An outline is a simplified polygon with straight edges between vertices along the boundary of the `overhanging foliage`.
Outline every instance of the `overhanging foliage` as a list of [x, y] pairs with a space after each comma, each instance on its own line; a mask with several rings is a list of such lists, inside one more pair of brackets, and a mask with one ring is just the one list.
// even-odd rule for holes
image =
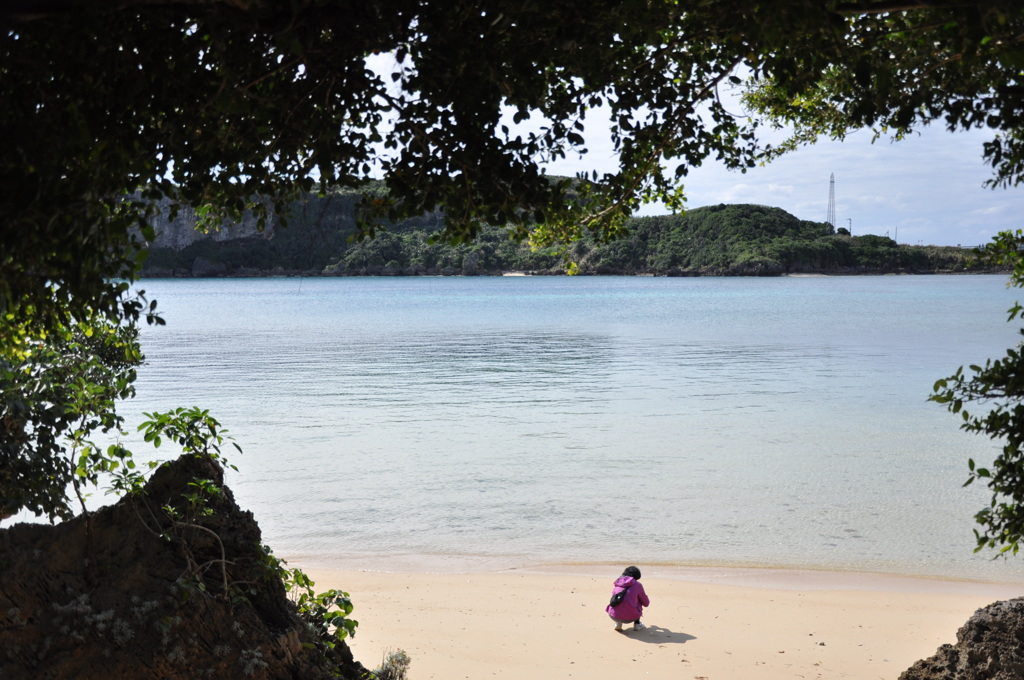
[[[1002, 450], [989, 465], [969, 461], [969, 475], [965, 486], [977, 481], [985, 484], [991, 492], [989, 505], [974, 516], [981, 529], [975, 530], [977, 549], [996, 548], [1002, 553], [1018, 554], [1024, 535], [1024, 352], [1019, 344], [1007, 350], [1005, 357], [970, 366], [966, 373], [961, 366], [954, 375], [936, 382], [931, 400], [945, 405], [951, 413], [958, 414], [962, 419], [961, 429], [969, 433], [982, 434], [1002, 444]], [[1012, 268], [1009, 285], [1024, 288], [1024, 231], [1000, 233], [982, 254], [985, 260], [999, 266]], [[1016, 320], [1024, 309], [1018, 302], [1009, 311], [1009, 321]]]
[[[483, 223], [502, 224], [542, 245], [572, 240], [587, 230], [600, 241], [621, 235], [623, 217], [647, 198], [681, 206], [677, 179], [707, 160], [742, 169], [762, 159], [753, 123], [728, 111], [719, 98], [721, 85], [738, 82], [739, 66], [774, 84], [764, 109], [797, 120], [809, 116], [809, 133], [838, 133], [852, 125], [875, 124], [901, 130], [944, 115], [951, 126], [988, 125], [1001, 131], [986, 151], [1002, 183], [1021, 177], [1021, 72], [1024, 11], [1015, 1], [912, 2], [819, 0], [678, 2], [641, 0], [535, 3], [399, 0], [235, 0], [109, 3], [96, 1], [9, 4], [0, 16], [6, 30], [0, 41], [0, 171], [3, 236], [0, 313], [35, 309], [37, 322], [65, 318], [87, 304], [110, 315], [136, 317], [143, 308], [125, 303], [109, 277], [133, 275], [133, 242], [143, 240], [153, 201], [166, 196], [204, 210], [211, 220], [253, 207], [260, 213], [286, 204], [298, 191], [360, 185], [374, 173], [384, 178], [389, 194], [366, 201], [367, 217], [403, 218], [442, 206], [448, 239], [471, 239]], [[602, 105], [618, 160], [616, 170], [586, 174], [574, 185], [545, 177], [543, 162], [585, 151], [584, 134]], [[392, 54], [393, 72], [371, 70], [367, 58]], [[518, 130], [508, 119], [539, 124]]]
[[[801, 140], [866, 124], [905, 133], [916, 125], [942, 118], [950, 127], [992, 126], [998, 133], [985, 150], [999, 183], [1018, 183], [1022, 176], [1024, 9], [1017, 0], [911, 2], [812, 0], [753, 1], [567, 0], [552, 3], [452, 0], [218, 0], [150, 1], [56, 0], [6, 3], [0, 11], [0, 305], [0, 357], [8, 371], [32, 348], [81, 323], [120, 326], [155, 310], [128, 293], [159, 200], [191, 205], [212, 225], [250, 209], [260, 217], [283, 210], [300, 192], [363, 187], [370, 176], [382, 176], [388, 193], [369, 193], [363, 204], [370, 234], [376, 219], [399, 220], [441, 207], [446, 220], [442, 238], [464, 243], [489, 222], [541, 246], [572, 241], [587, 232], [598, 244], [622, 236], [624, 218], [646, 199], [682, 206], [681, 180], [691, 168], [711, 160], [742, 170], [778, 151], [757, 146], [755, 122], [732, 114], [720, 100], [721, 89], [746, 71], [770, 84], [759, 104], [768, 113], [800, 124]], [[601, 109], [618, 160], [614, 169], [557, 181], [543, 174], [546, 161], [585, 152], [585, 136]], [[13, 448], [20, 427], [3, 412], [5, 442], [16, 457], [30, 450]], [[391, 71], [369, 69], [368, 58], [390, 55]], [[24, 459], [44, 476], [52, 461]], [[121, 383], [112, 375], [98, 378], [105, 386]]]

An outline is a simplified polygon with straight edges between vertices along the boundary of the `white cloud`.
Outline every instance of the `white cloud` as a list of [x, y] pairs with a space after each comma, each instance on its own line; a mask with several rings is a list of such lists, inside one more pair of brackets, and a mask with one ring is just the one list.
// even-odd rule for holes
[[999, 203], [1001, 204], [992, 205], [977, 209], [971, 212], [972, 215], [985, 216], [989, 216], [993, 215], [1000, 216], [1006, 215], [1010, 208], [1005, 204]]

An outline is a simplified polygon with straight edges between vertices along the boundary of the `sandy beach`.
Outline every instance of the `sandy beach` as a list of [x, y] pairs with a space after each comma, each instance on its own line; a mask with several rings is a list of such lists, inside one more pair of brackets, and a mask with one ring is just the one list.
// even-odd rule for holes
[[477, 573], [423, 573], [309, 569], [318, 589], [339, 588], [351, 593], [360, 627], [350, 644], [357, 659], [375, 669], [388, 649], [403, 649], [411, 656], [410, 680], [469, 678], [582, 678], [602, 680], [643, 677], [691, 680], [878, 679], [894, 680], [918, 659], [932, 655], [940, 644], [955, 642], [956, 631], [978, 607], [1024, 593], [1024, 586], [930, 580], [878, 575], [746, 569], [643, 567], [643, 581], [652, 603], [645, 613], [646, 630], [617, 633], [604, 611], [613, 581], [622, 568], [610, 565], [571, 565]]

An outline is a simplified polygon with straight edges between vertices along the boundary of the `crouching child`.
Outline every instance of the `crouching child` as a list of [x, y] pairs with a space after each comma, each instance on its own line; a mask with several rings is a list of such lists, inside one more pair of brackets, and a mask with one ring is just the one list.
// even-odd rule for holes
[[622, 575], [615, 580], [613, 587], [611, 600], [606, 610], [611, 619], [616, 622], [615, 631], [623, 631], [623, 624], [633, 623], [633, 630], [641, 630], [645, 628], [644, 624], [640, 622], [643, 612], [643, 608], [651, 604], [642, 584], [639, 581], [641, 574], [640, 570], [635, 566], [630, 566], [625, 569]]

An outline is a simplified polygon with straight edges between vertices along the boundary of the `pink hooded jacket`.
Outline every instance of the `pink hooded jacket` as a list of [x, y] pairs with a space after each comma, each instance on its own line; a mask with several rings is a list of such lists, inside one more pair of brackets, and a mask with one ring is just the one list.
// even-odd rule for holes
[[620, 576], [614, 583], [612, 595], [623, 590], [629, 590], [621, 603], [614, 607], [609, 604], [606, 609], [607, 614], [614, 619], [629, 622], [635, 621], [641, 618], [644, 606], [649, 606], [650, 602], [642, 584], [631, 576]]

